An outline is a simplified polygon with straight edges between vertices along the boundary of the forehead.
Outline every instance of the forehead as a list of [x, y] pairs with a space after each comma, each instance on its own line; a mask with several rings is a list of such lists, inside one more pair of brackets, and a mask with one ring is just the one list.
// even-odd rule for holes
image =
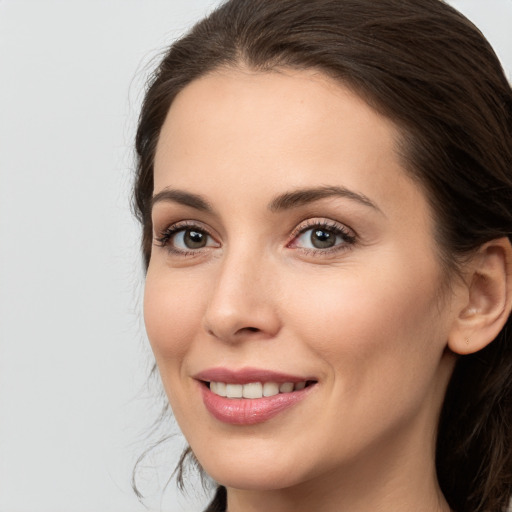
[[[207, 151], [242, 139], [248, 151], [253, 144], [265, 142], [270, 150], [276, 144], [283, 144], [286, 132], [290, 135], [288, 142], [306, 141], [312, 145], [323, 140], [327, 143], [338, 134], [338, 144], [345, 134], [340, 130], [344, 121], [357, 118], [357, 124], [352, 122], [351, 131], [358, 130], [360, 144], [364, 145], [367, 136], [391, 149], [398, 136], [398, 130], [390, 120], [378, 114], [362, 99], [346, 87], [317, 71], [311, 70], [298, 71], [285, 69], [267, 72], [221, 69], [192, 82], [178, 94], [172, 104], [161, 133], [157, 154], [172, 149], [174, 157], [179, 147], [185, 151], [184, 142], [193, 143], [201, 137]], [[196, 146], [195, 151], [203, 152]]]
[[416, 188], [416, 184], [406, 176], [396, 149], [400, 131], [391, 121], [378, 113], [350, 89], [316, 71], [280, 70], [266, 73], [228, 69], [216, 71], [191, 83], [176, 96], [161, 132], [155, 158], [155, 193], [168, 186], [197, 189], [199, 193], [216, 187], [220, 181], [229, 187], [239, 187], [254, 194], [261, 191], [269, 195], [305, 186], [338, 185], [358, 190], [378, 200], [394, 189], [399, 192], [398, 184]]

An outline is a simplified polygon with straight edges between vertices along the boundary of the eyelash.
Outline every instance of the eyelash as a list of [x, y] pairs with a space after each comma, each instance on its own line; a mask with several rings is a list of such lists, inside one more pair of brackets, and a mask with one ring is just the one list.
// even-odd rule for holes
[[327, 231], [342, 239], [343, 243], [337, 244], [332, 247], [320, 249], [297, 247], [307, 255], [314, 255], [327, 256], [341, 251], [345, 251], [349, 249], [357, 243], [357, 237], [354, 232], [343, 225], [333, 221], [310, 219], [306, 223], [298, 226], [292, 233], [292, 241], [286, 246], [293, 248], [294, 244], [302, 235], [315, 228], [319, 231]]
[[[291, 241], [285, 246], [288, 248], [294, 248], [301, 251], [307, 255], [316, 255], [325, 256], [342, 251], [348, 250], [357, 243], [357, 237], [354, 232], [341, 224], [333, 221], [309, 219], [306, 223], [301, 224], [291, 233]], [[196, 231], [203, 234], [212, 239], [214, 239], [210, 232], [202, 226], [195, 222], [191, 221], [184, 221], [169, 226], [159, 233], [155, 240], [157, 246], [166, 248], [171, 253], [179, 256], [190, 257], [201, 255], [203, 249], [208, 247], [186, 250], [174, 248], [170, 242], [174, 236], [181, 232], [189, 231]], [[314, 248], [294, 247], [294, 243], [303, 235], [314, 228], [318, 228], [316, 230], [329, 232], [342, 238], [343, 242], [328, 248]]]
[[205, 234], [208, 237], [213, 238], [211, 234], [203, 227], [192, 221], [183, 221], [169, 226], [162, 231], [160, 233], [155, 239], [157, 246], [166, 248], [171, 253], [181, 256], [196, 256], [200, 254], [200, 249], [191, 249], [187, 251], [173, 247], [171, 243], [172, 238], [179, 233], [189, 230]]

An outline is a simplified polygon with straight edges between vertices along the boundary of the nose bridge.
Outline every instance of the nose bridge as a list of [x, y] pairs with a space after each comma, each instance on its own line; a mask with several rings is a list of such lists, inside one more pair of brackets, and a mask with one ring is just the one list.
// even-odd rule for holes
[[254, 336], [257, 332], [261, 336], [268, 337], [274, 335], [279, 329], [279, 321], [273, 298], [273, 266], [269, 264], [264, 251], [255, 249], [247, 244], [240, 244], [227, 250], [219, 266], [217, 276], [213, 284], [205, 314], [205, 328], [208, 333], [220, 339], [227, 341], [233, 341], [248, 335]]

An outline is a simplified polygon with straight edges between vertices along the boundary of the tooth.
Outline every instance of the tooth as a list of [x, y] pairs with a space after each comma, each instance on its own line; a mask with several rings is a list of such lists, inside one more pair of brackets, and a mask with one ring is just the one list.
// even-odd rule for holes
[[287, 383], [282, 383], [279, 388], [279, 390], [281, 393], [285, 393], [293, 391], [294, 387], [294, 384], [290, 382], [285, 382]]
[[304, 389], [306, 385], [306, 382], [304, 381], [302, 382], [295, 383], [294, 388], [296, 391]]
[[222, 382], [210, 382], [210, 390], [214, 393], [220, 396], [225, 397], [226, 397], [226, 384]]
[[242, 398], [242, 394], [243, 386], [240, 384], [226, 384], [226, 396], [229, 398]]
[[268, 397], [276, 395], [279, 393], [279, 386], [277, 383], [271, 382], [267, 382], [263, 384], [263, 396]]
[[253, 382], [255, 383], [250, 383], [243, 385], [243, 397], [245, 398], [249, 398], [253, 399], [262, 398], [263, 394], [263, 385], [259, 382]]

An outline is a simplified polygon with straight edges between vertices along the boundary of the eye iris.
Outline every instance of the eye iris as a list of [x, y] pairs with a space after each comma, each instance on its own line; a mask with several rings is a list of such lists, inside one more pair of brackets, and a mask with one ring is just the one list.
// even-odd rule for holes
[[206, 246], [207, 238], [205, 234], [198, 231], [192, 230], [187, 230], [184, 234], [184, 243], [188, 248], [193, 249], [201, 248]]
[[312, 245], [316, 248], [329, 248], [334, 246], [336, 242], [336, 236], [335, 234], [324, 229], [314, 229], [311, 234], [311, 241]]

